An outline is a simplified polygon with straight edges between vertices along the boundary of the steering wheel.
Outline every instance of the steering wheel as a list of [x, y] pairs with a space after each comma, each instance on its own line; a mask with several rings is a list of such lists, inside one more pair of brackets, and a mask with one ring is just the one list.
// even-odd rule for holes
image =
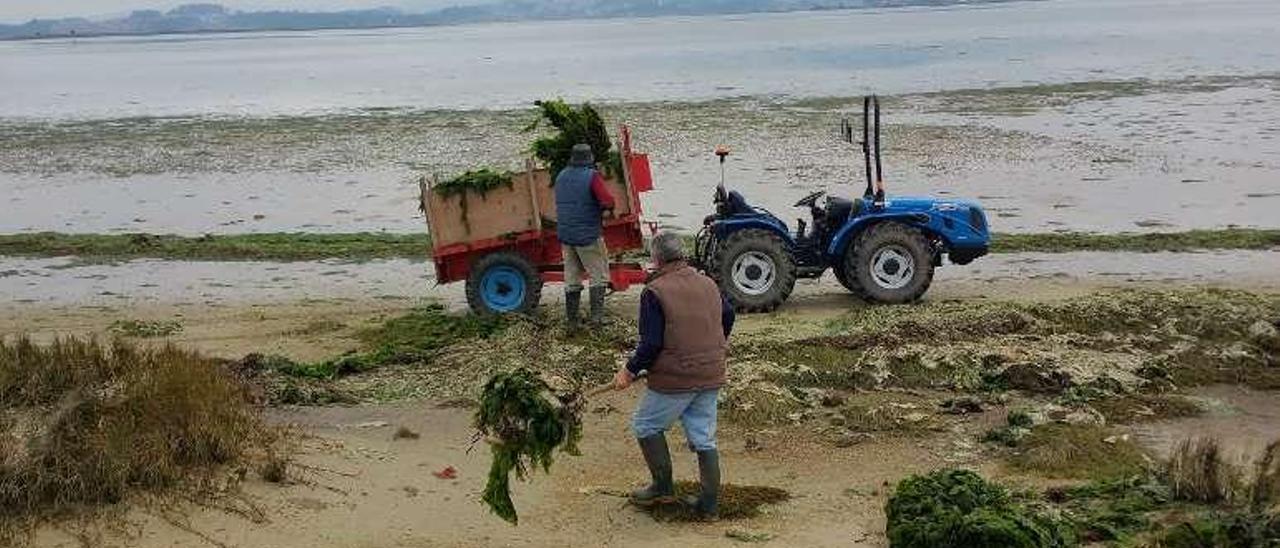
[[795, 203], [794, 207], [814, 207], [818, 199], [826, 195], [826, 190], [822, 190], [811, 193]]

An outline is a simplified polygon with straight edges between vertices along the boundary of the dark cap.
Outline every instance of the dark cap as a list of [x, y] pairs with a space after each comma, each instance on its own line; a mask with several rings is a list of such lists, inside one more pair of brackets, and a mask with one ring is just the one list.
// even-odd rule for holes
[[591, 148], [588, 144], [577, 144], [572, 147], [569, 164], [576, 167], [590, 167], [595, 164], [593, 152]]

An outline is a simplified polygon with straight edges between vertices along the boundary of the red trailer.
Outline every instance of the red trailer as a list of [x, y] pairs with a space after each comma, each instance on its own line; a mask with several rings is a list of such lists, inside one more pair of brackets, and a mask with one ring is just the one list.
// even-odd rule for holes
[[[433, 258], [438, 283], [465, 281], [468, 303], [475, 313], [494, 314], [531, 311], [539, 304], [543, 283], [564, 281], [563, 258], [555, 227], [556, 215], [551, 173], [528, 162], [525, 172], [515, 175], [511, 185], [480, 194], [471, 191], [447, 197], [433, 191], [431, 183], [424, 179], [421, 183], [421, 205], [426, 217], [433, 244]], [[623, 169], [622, 180], [606, 180], [618, 203], [615, 217], [603, 222], [603, 236], [611, 257], [644, 248], [644, 227], [654, 230], [654, 224], [642, 221], [641, 194], [653, 188], [648, 155], [632, 152], [629, 128], [622, 126], [619, 137]], [[648, 274], [642, 264], [631, 262], [612, 262], [610, 266], [610, 286], [616, 292], [644, 282]]]

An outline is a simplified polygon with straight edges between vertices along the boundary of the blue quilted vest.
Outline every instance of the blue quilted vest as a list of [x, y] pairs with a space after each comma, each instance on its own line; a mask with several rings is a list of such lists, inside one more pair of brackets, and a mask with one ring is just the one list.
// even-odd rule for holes
[[591, 190], [591, 182], [597, 171], [589, 167], [570, 166], [562, 170], [557, 176], [554, 187], [557, 212], [557, 237], [563, 244], [573, 246], [585, 246], [595, 243], [601, 236], [601, 219], [602, 211], [599, 204]]

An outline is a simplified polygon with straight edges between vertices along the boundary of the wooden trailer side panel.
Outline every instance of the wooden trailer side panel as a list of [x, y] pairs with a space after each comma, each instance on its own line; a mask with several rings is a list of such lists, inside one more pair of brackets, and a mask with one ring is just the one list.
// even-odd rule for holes
[[529, 178], [518, 174], [510, 186], [499, 187], [481, 195], [471, 192], [449, 196], [442, 196], [429, 189], [425, 200], [433, 244], [435, 248], [460, 243], [500, 238], [517, 233], [541, 229], [540, 224], [537, 220], [535, 205], [531, 199]]
[[[543, 218], [553, 221], [557, 220], [555, 204], [554, 190], [548, 171], [544, 169], [532, 171], [534, 183], [538, 196], [539, 207]], [[632, 205], [632, 194], [623, 182], [617, 179], [607, 178], [604, 183], [615, 199], [616, 207], [615, 211], [618, 216], [630, 215], [635, 209]]]

